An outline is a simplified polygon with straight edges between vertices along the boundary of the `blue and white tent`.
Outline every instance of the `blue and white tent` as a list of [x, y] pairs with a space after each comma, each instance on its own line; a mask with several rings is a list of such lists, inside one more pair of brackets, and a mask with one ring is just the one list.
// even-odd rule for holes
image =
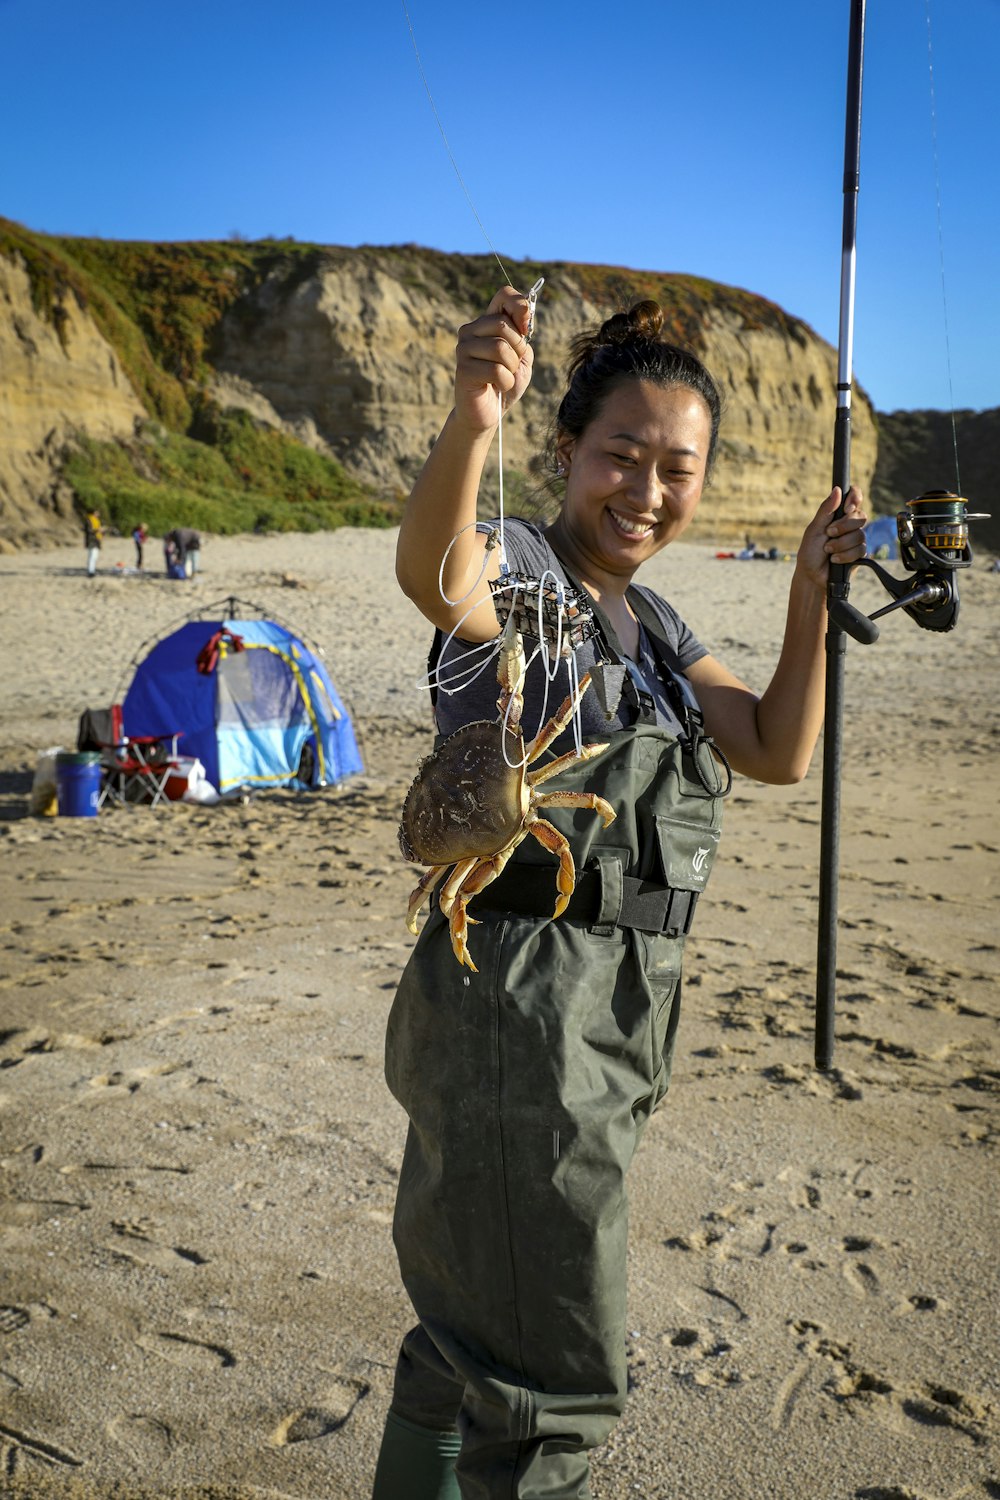
[[186, 622], [151, 647], [136, 667], [122, 705], [122, 727], [126, 737], [178, 738], [178, 755], [200, 759], [210, 782], [222, 796], [243, 787], [325, 786], [363, 769], [351, 721], [320, 658], [290, 627], [267, 618], [247, 616], [255, 607], [230, 598], [225, 609]]
[[880, 515], [873, 518], [865, 528], [865, 538], [868, 555], [875, 558], [894, 560], [899, 558], [896, 516]]

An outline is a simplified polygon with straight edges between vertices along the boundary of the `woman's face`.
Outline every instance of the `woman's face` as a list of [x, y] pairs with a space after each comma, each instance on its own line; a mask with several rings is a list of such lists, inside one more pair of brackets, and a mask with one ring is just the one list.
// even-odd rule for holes
[[614, 387], [597, 415], [578, 438], [559, 441], [556, 454], [567, 472], [565, 497], [559, 523], [591, 563], [614, 575], [631, 574], [642, 562], [682, 535], [694, 515], [704, 486], [711, 435], [711, 416], [703, 398], [686, 386], [661, 386], [631, 378]]

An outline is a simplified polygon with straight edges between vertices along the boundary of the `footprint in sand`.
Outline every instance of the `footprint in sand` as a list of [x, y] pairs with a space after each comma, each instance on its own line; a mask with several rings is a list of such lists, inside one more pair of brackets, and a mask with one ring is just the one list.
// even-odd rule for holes
[[[788, 1326], [801, 1337], [797, 1348], [807, 1361], [827, 1361], [827, 1371], [822, 1381], [822, 1390], [839, 1403], [896, 1427], [899, 1415], [923, 1426], [946, 1427], [963, 1434], [977, 1444], [986, 1442], [992, 1413], [990, 1405], [975, 1396], [934, 1382], [897, 1386], [889, 1376], [866, 1369], [855, 1361], [850, 1345], [828, 1337], [821, 1325], [805, 1320], [792, 1320]], [[808, 1377], [800, 1361], [783, 1384], [787, 1417], [793, 1403], [787, 1398]]]
[[108, 1435], [125, 1450], [140, 1470], [148, 1472], [150, 1465], [161, 1462], [169, 1456], [175, 1445], [174, 1434], [169, 1425], [156, 1417], [143, 1413], [122, 1413], [107, 1424]]
[[13, 1477], [30, 1466], [32, 1461], [47, 1469], [80, 1468], [84, 1460], [36, 1435], [29, 1434], [0, 1423], [0, 1476]]
[[153, 1238], [147, 1225], [119, 1221], [113, 1223], [112, 1227], [116, 1235], [131, 1242], [127, 1247], [119, 1243], [110, 1243], [105, 1247], [118, 1258], [166, 1272], [174, 1271], [180, 1267], [200, 1266], [208, 1263], [206, 1258], [195, 1250], [181, 1246], [170, 1246], [159, 1242]]
[[30, 1314], [26, 1308], [18, 1306], [2, 1306], [0, 1310], [0, 1334], [10, 1334], [30, 1323]]
[[684, 1326], [661, 1336], [671, 1372], [677, 1380], [702, 1387], [725, 1387], [739, 1384], [743, 1378], [735, 1363], [734, 1345], [727, 1337], [718, 1335], [710, 1330]]
[[365, 1382], [345, 1377], [338, 1377], [324, 1392], [316, 1404], [297, 1409], [285, 1417], [270, 1435], [269, 1443], [281, 1447], [304, 1441], [312, 1441], [326, 1436], [341, 1429], [349, 1419], [357, 1405], [369, 1392], [370, 1388]]
[[105, 1090], [108, 1094], [135, 1093], [149, 1080], [165, 1078], [191, 1067], [190, 1062], [154, 1065], [96, 1075], [88, 1079], [91, 1088]]
[[33, 1227], [44, 1223], [55, 1222], [87, 1210], [91, 1205], [76, 1200], [42, 1199], [22, 1199], [12, 1198], [0, 1203], [0, 1227], [9, 1228]]
[[223, 1346], [201, 1341], [179, 1334], [163, 1332], [138, 1336], [136, 1341], [142, 1348], [172, 1363], [181, 1365], [194, 1370], [208, 1371], [234, 1367], [237, 1361], [235, 1355]]
[[[872, 1267], [865, 1261], [849, 1259], [843, 1265], [843, 1273], [848, 1283], [859, 1296], [875, 1295], [881, 1290], [879, 1277]], [[859, 1236], [848, 1236], [843, 1239], [842, 1248], [845, 1254], [850, 1257], [875, 1249], [880, 1248], [875, 1240]]]

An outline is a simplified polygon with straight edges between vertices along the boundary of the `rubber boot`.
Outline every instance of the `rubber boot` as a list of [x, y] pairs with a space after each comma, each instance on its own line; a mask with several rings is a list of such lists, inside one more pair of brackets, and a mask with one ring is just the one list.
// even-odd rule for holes
[[461, 1441], [457, 1432], [436, 1430], [419, 1426], [404, 1419], [390, 1410], [387, 1416], [376, 1471], [372, 1500], [461, 1500], [459, 1486], [454, 1472]]

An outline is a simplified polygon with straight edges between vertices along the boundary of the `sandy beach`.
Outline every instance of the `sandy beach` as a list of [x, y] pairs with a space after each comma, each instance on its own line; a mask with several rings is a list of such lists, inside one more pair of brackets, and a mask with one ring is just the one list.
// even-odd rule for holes
[[[0, 931], [0, 1495], [33, 1500], [364, 1500], [369, 1493], [398, 1341], [411, 1322], [391, 1243], [391, 1216], [406, 1121], [382, 1080], [382, 1036], [397, 977], [413, 942], [402, 919], [414, 876], [395, 846], [400, 801], [431, 736], [427, 695], [419, 690], [429, 631], [393, 583], [394, 532], [345, 530], [329, 535], [211, 539], [192, 584], [128, 573], [132, 544], [112, 538], [91, 581], [77, 549], [0, 556]], [[1000, 1497], [1000, 1217], [997, 1210], [1000, 582], [980, 558], [963, 578], [959, 627], [942, 636], [890, 615], [877, 645], [848, 649], [836, 1069], [821, 1075], [811, 1065], [822, 756], [799, 787], [736, 783], [715, 875], [692, 936], [672, 1091], [650, 1126], [631, 1177], [630, 1407], [593, 1467], [595, 1500], [996, 1500]], [[222, 805], [116, 808], [91, 819], [30, 817], [31, 778], [41, 749], [74, 746], [79, 713], [119, 696], [140, 646], [189, 611], [232, 594], [264, 606], [320, 645], [358, 730], [366, 774], [318, 794], [272, 793]], [[757, 689], [765, 686], [780, 642], [789, 564], [718, 562], [709, 544], [677, 544], [643, 571], [722, 660]], [[887, 601], [866, 574], [851, 595], [865, 609]]]

